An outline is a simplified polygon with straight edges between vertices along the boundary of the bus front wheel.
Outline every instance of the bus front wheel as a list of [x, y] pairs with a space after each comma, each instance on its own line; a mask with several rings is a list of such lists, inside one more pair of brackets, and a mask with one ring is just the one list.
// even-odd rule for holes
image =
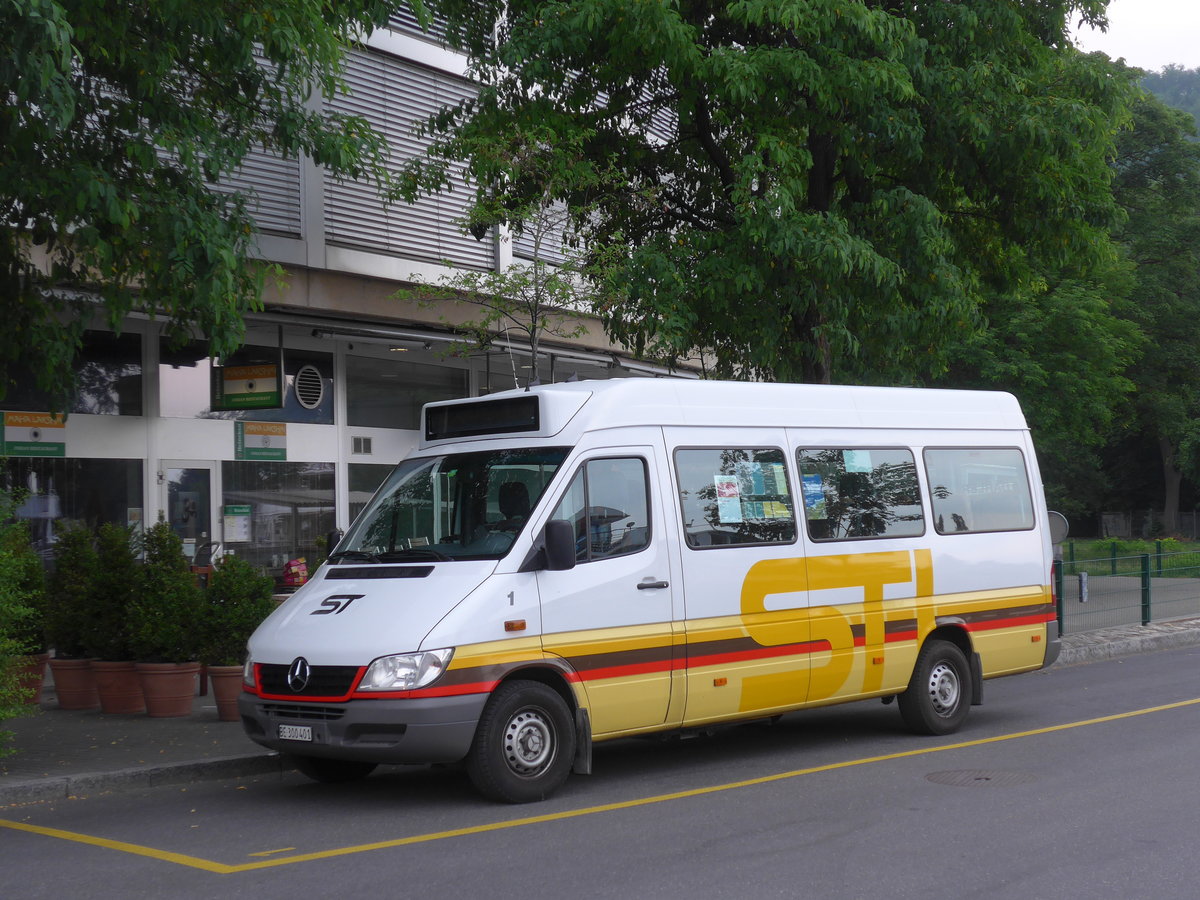
[[898, 696], [898, 706], [904, 722], [909, 729], [917, 734], [938, 735], [953, 733], [961, 727], [969, 710], [972, 691], [970, 670], [965, 656], [959, 647], [949, 641], [931, 640], [921, 650], [907, 690]]
[[474, 741], [466, 761], [468, 775], [477, 789], [490, 799], [513, 803], [523, 803], [544, 799], [560, 787], [570, 773], [575, 753], [576, 738], [573, 717], [567, 704], [553, 688], [535, 681], [513, 681], [501, 685], [490, 698], [481, 716]]

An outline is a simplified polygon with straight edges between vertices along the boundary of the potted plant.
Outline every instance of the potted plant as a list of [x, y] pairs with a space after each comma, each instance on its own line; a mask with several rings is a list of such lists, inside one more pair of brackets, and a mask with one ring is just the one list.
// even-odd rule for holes
[[147, 531], [143, 540], [145, 556], [129, 611], [130, 637], [148, 714], [153, 717], [181, 716], [190, 714], [195, 690], [195, 677], [199, 670], [197, 634], [201, 619], [201, 595], [182, 549], [182, 542], [167, 523], [159, 522]]
[[240, 557], [227, 555], [219, 563], [210, 577], [204, 599], [203, 641], [200, 655], [201, 661], [207, 666], [220, 721], [238, 721], [237, 698], [241, 690], [242, 669], [247, 641], [255, 628], [275, 607], [273, 600], [274, 581]]
[[99, 703], [93, 673], [84, 648], [84, 635], [89, 616], [91, 580], [96, 567], [96, 555], [91, 532], [82, 522], [68, 522], [60, 524], [54, 548], [54, 566], [47, 580], [46, 603], [46, 636], [54, 654], [49, 663], [60, 708], [76, 710], [95, 708]]
[[89, 626], [84, 635], [84, 648], [91, 661], [102, 711], [106, 713], [139, 713], [145, 709], [140, 681], [135, 669], [129, 634], [129, 613], [138, 582], [139, 570], [131, 528], [108, 522], [100, 527], [95, 542], [97, 562], [91, 578]]

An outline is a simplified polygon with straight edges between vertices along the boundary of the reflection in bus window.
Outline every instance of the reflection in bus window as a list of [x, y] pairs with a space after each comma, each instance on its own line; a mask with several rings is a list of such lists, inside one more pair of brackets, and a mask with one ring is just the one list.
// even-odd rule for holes
[[577, 562], [620, 556], [637, 552], [648, 546], [650, 534], [647, 471], [645, 461], [639, 458], [590, 459], [579, 471], [550, 518], [570, 521], [575, 529]]
[[796, 528], [783, 451], [777, 449], [729, 448], [678, 450], [675, 454], [681, 509], [688, 546], [693, 548], [768, 543], [789, 543], [795, 540]]
[[402, 462], [377, 492], [339, 547], [339, 554], [382, 561], [413, 559], [497, 559], [505, 555], [527, 522], [530, 513], [566, 456], [566, 447], [524, 448], [410, 458]]
[[865, 538], [915, 536], [925, 533], [915, 461], [912, 452], [906, 449], [800, 449], [798, 455], [806, 518], [810, 536], [815, 541]]

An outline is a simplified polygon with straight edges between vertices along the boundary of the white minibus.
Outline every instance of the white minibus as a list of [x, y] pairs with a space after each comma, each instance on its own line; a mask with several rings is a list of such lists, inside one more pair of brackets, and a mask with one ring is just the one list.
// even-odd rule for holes
[[593, 742], [661, 732], [695, 730], [863, 698], [895, 699], [905, 725], [922, 734], [945, 734], [959, 729], [987, 679], [1050, 666], [1059, 651], [1048, 520], [1034, 449], [1019, 403], [1006, 393], [651, 379], [617, 379], [549, 385], [425, 406], [419, 447], [396, 467], [320, 569], [260, 625], [249, 642], [240, 712], [250, 738], [289, 755], [301, 772], [322, 782], [362, 778], [382, 763], [463, 763], [484, 796], [516, 803], [544, 798], [575, 772], [590, 772]]

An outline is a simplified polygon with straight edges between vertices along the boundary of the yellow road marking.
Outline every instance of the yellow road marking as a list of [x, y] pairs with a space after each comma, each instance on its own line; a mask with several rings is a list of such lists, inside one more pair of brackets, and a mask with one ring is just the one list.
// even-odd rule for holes
[[234, 867], [187, 855], [174, 853], [127, 842], [114, 840], [58, 829], [4, 820], [0, 820], [0, 827], [58, 838], [73, 842], [115, 850], [222, 874], [226, 874], [235, 871]]
[[129, 843], [72, 832], [0, 819], [0, 827], [32, 833], [139, 855], [219, 874], [231, 874], [405, 846], [553, 822], [601, 813], [635, 808], [772, 783], [808, 775], [888, 761], [921, 756], [1048, 734], [1127, 719], [1158, 712], [1200, 705], [1200, 697], [1188, 700], [1068, 723], [934, 747], [921, 748], [878, 756], [831, 763], [738, 781], [565, 811], [339, 848], [272, 859], [232, 865]]
[[251, 857], [265, 857], [297, 849], [294, 847], [289, 847], [287, 848], [282, 848], [274, 850], [264, 851], [246, 854]]

